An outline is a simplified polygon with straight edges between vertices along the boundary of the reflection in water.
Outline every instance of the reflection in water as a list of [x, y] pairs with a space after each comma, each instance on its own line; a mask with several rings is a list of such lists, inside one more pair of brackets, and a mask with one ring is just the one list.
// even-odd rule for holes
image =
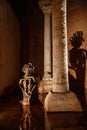
[[[25, 105], [21, 107], [23, 107], [23, 116], [21, 120], [21, 123], [19, 127], [20, 130], [29, 130], [27, 129], [32, 130], [33, 130], [31, 125], [32, 119], [31, 111], [30, 110], [30, 106], [29, 105]], [[35, 129], [34, 128], [34, 130], [35, 130]]]
[[23, 110], [22, 118], [20, 119], [19, 130], [45, 130], [44, 127], [44, 114], [40, 104], [36, 105], [30, 107], [30, 105], [24, 105], [22, 106]]
[[[7, 96], [6, 99], [7, 100], [0, 102], [0, 130], [87, 130], [87, 113], [85, 112], [80, 113], [78, 112], [72, 112], [52, 113], [47, 113], [45, 112], [42, 104], [39, 104], [41, 103], [31, 105], [31, 108], [30, 106], [26, 106], [22, 107], [22, 105], [17, 102], [20, 100], [16, 100], [16, 101], [11, 98], [7, 99]], [[13, 96], [12, 94], [13, 98], [15, 98], [14, 94]]]
[[45, 113], [45, 120], [46, 120], [45, 124], [46, 122], [45, 127], [46, 125], [45, 130], [86, 130], [87, 128], [87, 117], [84, 113], [80, 113], [76, 112], [78, 113], [72, 113], [74, 112], [69, 113], [65, 112], [67, 113]]

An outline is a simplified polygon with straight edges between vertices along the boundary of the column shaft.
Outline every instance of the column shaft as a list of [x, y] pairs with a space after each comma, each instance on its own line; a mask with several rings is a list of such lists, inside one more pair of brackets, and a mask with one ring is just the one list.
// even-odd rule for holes
[[51, 14], [46, 14], [45, 12], [44, 17], [44, 75], [43, 79], [45, 80], [51, 78], [51, 21], [50, 17], [51, 19]]
[[44, 70], [43, 79], [40, 83], [38, 89], [39, 93], [48, 93], [52, 88], [52, 82], [53, 84], [52, 79], [52, 61], [51, 63], [52, 59], [52, 54], [51, 52], [52, 48], [51, 48], [52, 46], [51, 41], [52, 43], [51, 32], [52, 28], [51, 25], [52, 27], [51, 22], [51, 16], [52, 6], [51, 8], [52, 1], [50, 0], [39, 0], [40, 9], [41, 9], [44, 14]]
[[67, 51], [68, 53], [67, 48], [67, 31], [66, 16], [66, 0], [53, 0], [52, 7], [52, 19], [53, 35], [53, 91], [56, 92], [65, 92], [69, 90], [68, 79], [68, 58]]

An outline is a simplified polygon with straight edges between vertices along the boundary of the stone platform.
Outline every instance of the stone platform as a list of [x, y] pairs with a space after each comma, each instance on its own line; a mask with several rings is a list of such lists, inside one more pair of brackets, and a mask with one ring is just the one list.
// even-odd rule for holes
[[54, 80], [44, 80], [40, 81], [40, 82], [38, 86], [38, 92], [41, 93], [48, 93], [51, 89], [52, 91], [53, 81]]
[[47, 95], [45, 99], [44, 106], [45, 110], [48, 112], [82, 112], [82, 107], [79, 100], [78, 99], [75, 93], [74, 93], [70, 91], [66, 93], [55, 93], [51, 91], [47, 94]]

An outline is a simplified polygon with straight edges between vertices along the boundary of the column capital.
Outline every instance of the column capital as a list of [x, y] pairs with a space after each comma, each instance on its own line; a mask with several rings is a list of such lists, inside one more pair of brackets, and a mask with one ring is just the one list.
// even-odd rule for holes
[[52, 0], [39, 0], [39, 4], [40, 8], [41, 9], [43, 13], [48, 13], [49, 15], [52, 11]]

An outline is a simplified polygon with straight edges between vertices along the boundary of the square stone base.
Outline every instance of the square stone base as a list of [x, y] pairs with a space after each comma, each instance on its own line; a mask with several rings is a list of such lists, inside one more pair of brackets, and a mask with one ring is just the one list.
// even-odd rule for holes
[[68, 111], [73, 112], [82, 112], [82, 108], [80, 102], [75, 93], [71, 92], [72, 91], [65, 93], [55, 93], [51, 91], [47, 94], [47, 95], [45, 99], [44, 106], [45, 110], [48, 112], [70, 112]]
[[38, 92], [43, 94], [44, 93], [48, 93], [51, 89], [52, 91], [53, 81], [51, 80], [44, 80], [40, 81], [40, 82], [38, 86]]

